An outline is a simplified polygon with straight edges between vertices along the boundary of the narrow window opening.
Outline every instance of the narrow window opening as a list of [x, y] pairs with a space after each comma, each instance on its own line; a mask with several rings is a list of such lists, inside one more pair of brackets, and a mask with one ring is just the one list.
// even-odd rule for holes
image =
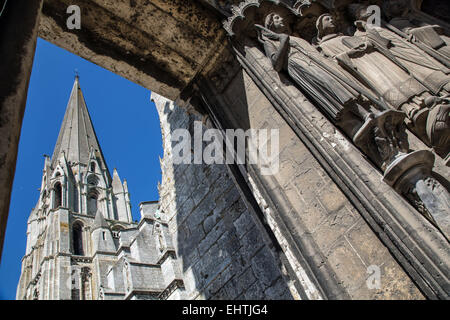
[[74, 255], [76, 255], [83, 256], [84, 254], [83, 248], [82, 233], [82, 226], [79, 224], [75, 224], [73, 228], [73, 243]]
[[88, 203], [88, 214], [95, 216], [98, 209], [98, 202], [97, 204], [98, 198], [98, 192], [94, 189], [89, 192], [87, 201]]
[[60, 183], [57, 183], [54, 188], [54, 208], [58, 208], [62, 206], [62, 188]]

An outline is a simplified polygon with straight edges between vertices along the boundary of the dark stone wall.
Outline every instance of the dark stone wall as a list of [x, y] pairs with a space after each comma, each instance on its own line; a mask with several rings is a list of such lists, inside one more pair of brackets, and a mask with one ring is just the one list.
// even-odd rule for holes
[[[172, 157], [172, 147], [179, 142], [171, 141], [173, 131], [177, 129], [188, 129], [193, 137], [194, 121], [202, 121], [201, 117], [189, 113], [167, 100], [154, 94], [153, 98], [159, 111], [163, 137], [164, 157], [161, 162], [162, 174], [162, 182], [160, 188], [160, 200], [161, 208], [166, 215], [178, 257], [182, 262], [183, 281], [189, 299], [292, 299], [295, 289], [291, 286], [293, 294], [289, 288], [289, 277], [274, 245], [261, 223], [247, 207], [229, 174], [226, 165], [186, 164], [174, 164]], [[203, 126], [202, 131], [207, 128]]]
[[[280, 171], [272, 176], [263, 176], [258, 174], [258, 168], [254, 171], [262, 183], [269, 191], [277, 207], [267, 210], [267, 220], [288, 255], [294, 255], [296, 244], [312, 271], [311, 278], [315, 278], [327, 299], [421, 299], [423, 296], [389, 251], [373, 231], [355, 207], [328, 175], [323, 168], [245, 71], [240, 71], [221, 95], [222, 102], [229, 108], [221, 108], [223, 115], [233, 127], [247, 129], [280, 129], [279, 143]], [[290, 86], [288, 90], [302, 103], [311, 117], [322, 129], [322, 137], [336, 147], [343, 149], [350, 153], [355, 152], [359, 153], [341, 133], [304, 98], [300, 98], [294, 87]], [[366, 284], [369, 266], [378, 266], [381, 271], [381, 287], [377, 289], [370, 289]], [[283, 243], [290, 235], [294, 238], [293, 244]], [[263, 196], [260, 202], [271, 203]], [[380, 175], [373, 169], [371, 175]], [[379, 192], [390, 188], [386, 185]], [[261, 63], [266, 58], [261, 56]], [[295, 264], [295, 258], [290, 262]]]
[[0, 54], [2, 62], [0, 64], [0, 116], [0, 259], [2, 250], [9, 208], [10, 198], [15, 169], [21, 126], [26, 103], [29, 82], [33, 61], [39, 22], [39, 16], [43, 0], [30, 1], [26, 0], [8, 1], [0, 20]]

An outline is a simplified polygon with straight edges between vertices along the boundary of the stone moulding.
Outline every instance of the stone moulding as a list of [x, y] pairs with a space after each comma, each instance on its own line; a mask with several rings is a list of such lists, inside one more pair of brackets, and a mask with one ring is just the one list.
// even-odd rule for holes
[[163, 252], [161, 256], [158, 260], [156, 264], [159, 265], [163, 264], [166, 260], [168, 258], [176, 259], [176, 252], [174, 248], [168, 248]]
[[145, 290], [133, 289], [125, 295], [125, 300], [130, 300], [135, 296], [143, 296], [150, 297], [155, 300], [166, 300], [175, 290], [180, 289], [185, 289], [183, 280], [179, 279], [175, 279], [163, 290], [157, 290], [153, 289]]
[[228, 19], [223, 22], [223, 27], [231, 37], [236, 35], [235, 31], [236, 27], [239, 27], [239, 23], [243, 21], [246, 17], [250, 8], [258, 8], [264, 4], [264, 3], [276, 5], [281, 5], [295, 15], [298, 13], [292, 8], [291, 0], [244, 0], [240, 4], [236, 6], [232, 6], [231, 11], [232, 15]]
[[[236, 49], [237, 56], [244, 69], [302, 141], [308, 148], [333, 180], [356, 208], [419, 288], [429, 299], [449, 299], [450, 287], [448, 280], [448, 243], [440, 232], [433, 227], [422, 215], [413, 208], [398, 194], [380, 186], [381, 174], [371, 174], [372, 166], [364, 160], [361, 153], [354, 146], [352, 152], [346, 152], [332, 147], [328, 141], [321, 136], [322, 129], [311, 118], [311, 114], [299, 107], [290, 96], [280, 81], [273, 77], [261, 62], [265, 59], [257, 53], [260, 49], [254, 48], [247, 48], [245, 55]], [[309, 103], [308, 109], [316, 108]], [[266, 196], [270, 196], [270, 192], [266, 191]], [[304, 101], [308, 100], [303, 96]], [[265, 186], [261, 185], [264, 190]]]
[[72, 263], [92, 263], [93, 259], [92, 257], [76, 256], [71, 256], [71, 259]]
[[154, 300], [158, 300], [161, 293], [160, 291], [148, 290], [134, 290], [134, 289], [129, 292], [126, 295], [124, 299], [125, 300], [131, 300], [133, 297], [138, 296], [147, 297], [151, 297], [153, 301]]
[[167, 300], [167, 299], [177, 289], [184, 289], [184, 284], [183, 280], [179, 279], [174, 279], [163, 292], [162, 291], [158, 297], [159, 300]]
[[318, 3], [324, 6], [325, 8], [330, 9], [334, 8], [335, 6], [334, 0], [298, 0], [294, 3], [293, 7], [295, 11], [299, 13], [302, 16], [304, 12], [303, 10], [305, 10], [311, 7], [314, 3]]
[[235, 32], [237, 28], [239, 28], [241, 22], [243, 22], [247, 16], [252, 14], [250, 9], [259, 8], [265, 4], [271, 5], [275, 5], [281, 8], [287, 9], [291, 14], [298, 16], [302, 16], [305, 10], [311, 7], [314, 3], [318, 3], [324, 6], [325, 8], [330, 9], [335, 7], [335, 0], [264, 0], [245, 0], [236, 5], [231, 6], [231, 15], [227, 19], [223, 21], [223, 27], [231, 38], [240, 32]]
[[[292, 235], [289, 231], [288, 225], [283, 217], [278, 214], [278, 210], [272, 210], [279, 207], [279, 203], [267, 194], [266, 189], [266, 185], [262, 183], [252, 165], [247, 168], [243, 165], [231, 164], [227, 167], [233, 180], [238, 187], [242, 196], [253, 215], [260, 223], [262, 228], [265, 229], [273, 245], [280, 254], [280, 258], [288, 273], [287, 277], [293, 280], [293, 289], [301, 299], [325, 299], [329, 298], [317, 279], [311, 268], [312, 264], [307, 262], [305, 256]], [[214, 90], [205, 82], [202, 83], [199, 93], [215, 126], [224, 133], [225, 128], [231, 128], [233, 127], [223, 115], [212, 109], [209, 104], [220, 105], [224, 108], [228, 107], [214, 94]], [[269, 205], [267, 209], [272, 208], [271, 212], [275, 213], [268, 218], [265, 211], [258, 202], [255, 192], [257, 189], [265, 201]], [[333, 292], [332, 297], [340, 297], [344, 299], [349, 299], [349, 296], [340, 291], [336, 285], [332, 290]], [[278, 235], [282, 234], [282, 240], [277, 236], [277, 232], [272, 229], [267, 220], [276, 221], [276, 228], [279, 230]], [[305, 286], [305, 276], [309, 284]], [[208, 98], [202, 93], [208, 92]], [[254, 180], [254, 186], [250, 181], [250, 179]], [[301, 277], [298, 273], [302, 273]]]

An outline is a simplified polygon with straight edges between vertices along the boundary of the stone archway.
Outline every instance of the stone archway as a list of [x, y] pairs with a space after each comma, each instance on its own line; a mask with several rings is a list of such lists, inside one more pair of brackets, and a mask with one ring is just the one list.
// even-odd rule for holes
[[[5, 63], [0, 66], [0, 74], [8, 74], [12, 77], [0, 80], [0, 179], [0, 226], [5, 229], [21, 124], [37, 35], [149, 89], [179, 102], [179, 106], [208, 115], [213, 125], [222, 130], [235, 127], [262, 128], [273, 124], [283, 128], [285, 157], [281, 174], [273, 178], [262, 177], [254, 168], [232, 166], [228, 168], [246, 203], [262, 222], [282, 260], [289, 256], [292, 269], [286, 272], [300, 283], [295, 267], [302, 266], [321, 296], [331, 298], [346, 298], [367, 293], [364, 288], [365, 262], [361, 265], [357, 257], [376, 255], [378, 259], [396, 269], [391, 275], [404, 289], [413, 287], [418, 297], [418, 288], [426, 297], [443, 298], [449, 295], [443, 280], [443, 261], [448, 261], [441, 248], [446, 242], [404, 199], [380, 182], [381, 176], [314, 106], [306, 97], [281, 76], [274, 75], [270, 65], [254, 40], [228, 42], [220, 22], [229, 16], [242, 14], [249, 5], [263, 2], [308, 5], [307, 1], [184, 1], [180, 0], [164, 1], [138, 1], [66, 0], [45, 0], [37, 1], [17, 0], [8, 5], [6, 13], [0, 20], [0, 54], [5, 57]], [[66, 30], [66, 8], [75, 2], [81, 8], [84, 21], [80, 30]], [[324, 212], [342, 222], [323, 223], [319, 218]], [[335, 250], [329, 253], [329, 235], [336, 236]], [[350, 216], [355, 217], [356, 231], [343, 220]], [[345, 273], [353, 268], [360, 277], [348, 278]], [[292, 100], [301, 99], [301, 108], [295, 109]], [[362, 247], [356, 249], [347, 243], [349, 238]], [[19, 31], [7, 27], [16, 26], [18, 20], [23, 23]], [[232, 11], [227, 11], [232, 3], [242, 3]], [[200, 271], [198, 277], [207, 278], [208, 272]], [[300, 172], [296, 171], [306, 165], [310, 167]], [[343, 260], [349, 265], [338, 267]], [[320, 228], [314, 229], [316, 221]]]
[[[41, 0], [31, 1], [7, 1], [0, 20], [0, 49], [3, 59], [0, 69], [1, 74], [10, 76], [0, 78], [0, 252], [0, 258], [8, 214], [11, 188], [14, 176], [21, 125], [25, 107], [29, 80], [31, 74], [37, 35], [65, 49], [151, 90], [175, 100], [194, 78], [218, 57], [218, 48], [223, 46], [225, 34], [221, 26], [220, 16], [208, 2], [198, 1], [130, 1], [126, 0], [116, 1], [79, 0], [75, 1]], [[82, 21], [80, 30], [69, 30], [66, 24], [68, 16], [67, 7], [75, 4], [81, 8]], [[5, 1], [0, 1], [2, 7]]]

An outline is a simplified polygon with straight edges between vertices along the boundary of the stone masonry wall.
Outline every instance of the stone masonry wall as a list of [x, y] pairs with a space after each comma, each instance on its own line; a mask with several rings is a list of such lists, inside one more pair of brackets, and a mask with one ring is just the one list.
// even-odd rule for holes
[[291, 299], [297, 295], [294, 288], [291, 294], [285, 270], [281, 264], [279, 257], [262, 225], [251, 216], [233, 182], [229, 176], [225, 165], [187, 164], [178, 165], [173, 163], [171, 157], [172, 148], [177, 142], [171, 142], [171, 135], [175, 129], [184, 128], [193, 133], [194, 121], [202, 120], [195, 115], [191, 115], [164, 98], [152, 93], [152, 99], [156, 104], [160, 117], [164, 150], [164, 157], [161, 161], [162, 175], [162, 182], [160, 186], [160, 198], [161, 208], [169, 223], [169, 230], [172, 235], [178, 258], [182, 261], [182, 270], [188, 299]]
[[[291, 249], [285, 240], [291, 236], [305, 258], [329, 299], [423, 299], [422, 294], [352, 204], [327, 174], [318, 162], [245, 71], [240, 71], [220, 97], [229, 108], [224, 108], [223, 113], [234, 128], [251, 129], [279, 129], [279, 153], [280, 169], [278, 173], [272, 176], [260, 176], [261, 182], [278, 200], [284, 207], [280, 209], [288, 213], [283, 226], [276, 210], [265, 205], [267, 220], [288, 258]], [[323, 139], [332, 140], [336, 147], [349, 149], [349, 141], [336, 130], [328, 131], [326, 118], [315, 111], [311, 114], [318, 123], [323, 123]], [[380, 267], [381, 275], [381, 287], [372, 289], [368, 287], [366, 281], [370, 274], [369, 269], [371, 265]], [[289, 259], [293, 269], [296, 269], [295, 259]], [[254, 190], [257, 199], [261, 197], [258, 190]], [[291, 86], [289, 90], [298, 90]]]

